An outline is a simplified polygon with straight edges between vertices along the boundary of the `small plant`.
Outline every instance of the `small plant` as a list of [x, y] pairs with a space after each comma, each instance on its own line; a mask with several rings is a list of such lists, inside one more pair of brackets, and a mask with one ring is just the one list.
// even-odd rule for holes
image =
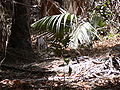
[[49, 16], [45, 17], [36, 22], [31, 25], [34, 29], [34, 32], [38, 33], [42, 33], [46, 32], [54, 34], [53, 35], [52, 45], [53, 44], [58, 44], [63, 48], [65, 48], [69, 46], [69, 47], [74, 49], [78, 48], [79, 44], [83, 45], [84, 44], [90, 44], [92, 41], [95, 35], [96, 37], [97, 35], [97, 33], [95, 29], [89, 22], [85, 22], [79, 23], [78, 21], [78, 17], [74, 14], [66, 13], [62, 13], [64, 14]]
[[106, 0], [104, 1], [96, 1], [95, 8], [94, 9], [90, 11], [90, 18], [91, 16], [90, 20], [91, 24], [97, 29], [97, 33], [100, 35], [106, 36], [106, 34], [107, 36], [110, 31], [111, 30], [108, 30], [110, 23], [109, 22], [111, 21], [113, 13], [112, 13], [110, 4], [111, 4], [110, 0]]

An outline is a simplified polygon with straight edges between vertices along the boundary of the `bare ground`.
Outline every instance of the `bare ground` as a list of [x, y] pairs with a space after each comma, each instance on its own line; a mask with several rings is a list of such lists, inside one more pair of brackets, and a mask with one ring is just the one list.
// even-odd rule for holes
[[[4, 67], [4, 66], [0, 68], [0, 90], [92, 90], [90, 89], [97, 90], [119, 90], [120, 88], [119, 84], [120, 82], [120, 74], [119, 70], [115, 70], [117, 69], [108, 65], [108, 68], [104, 67], [103, 62], [107, 61], [109, 57], [109, 52], [115, 45], [120, 44], [120, 37], [119, 36], [112, 38], [112, 39], [100, 41], [95, 41], [95, 42], [92, 49], [89, 49], [79, 50], [82, 55], [83, 56], [79, 56], [78, 61], [79, 59], [79, 63], [75, 61], [69, 62], [68, 66], [64, 61], [64, 58], [60, 57], [54, 57], [54, 56], [47, 58], [38, 58], [38, 60], [36, 62], [28, 64], [25, 65], [20, 68]], [[105, 63], [109, 64], [109, 62], [107, 62]], [[111, 72], [108, 73], [107, 70]], [[67, 59], [72, 59], [70, 58], [69, 58]], [[104, 72], [101, 71], [104, 70]], [[99, 70], [96, 69], [98, 68]], [[91, 70], [94, 69], [93, 71]]]

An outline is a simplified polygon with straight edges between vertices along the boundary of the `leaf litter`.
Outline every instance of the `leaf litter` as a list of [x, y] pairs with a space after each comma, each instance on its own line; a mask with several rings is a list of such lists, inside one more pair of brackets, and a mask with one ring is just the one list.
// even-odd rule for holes
[[[24, 67], [22, 68], [29, 68], [29, 70], [38, 70], [40, 66], [40, 68], [45, 68], [49, 70], [49, 71], [53, 71], [57, 73], [55, 74], [54, 74], [46, 76], [41, 76], [41, 74], [40, 73], [34, 74], [27, 72], [17, 72], [9, 70], [3, 71], [5, 70], [1, 70], [0, 73], [0, 89], [4, 89], [17, 90], [19, 87], [19, 90], [40, 90], [59, 90], [63, 89], [68, 90], [92, 90], [90, 89], [97, 90], [119, 90], [120, 88], [119, 83], [120, 85], [120, 61], [119, 56], [115, 55], [112, 56], [110, 55], [114, 49], [112, 49], [119, 46], [120, 42], [117, 42], [120, 38], [119, 36], [112, 39], [100, 41], [95, 41], [95, 42], [92, 49], [82, 50], [83, 49], [78, 50], [83, 54], [80, 56], [76, 56], [77, 61], [72, 59], [71, 57], [66, 58], [70, 60], [68, 64], [65, 63], [63, 57], [55, 57], [53, 54], [53, 57], [44, 58], [45, 61], [40, 62], [36, 62], [31, 64]], [[114, 58], [117, 63], [114, 64]], [[74, 53], [73, 51], [71, 54], [72, 57], [72, 53]]]

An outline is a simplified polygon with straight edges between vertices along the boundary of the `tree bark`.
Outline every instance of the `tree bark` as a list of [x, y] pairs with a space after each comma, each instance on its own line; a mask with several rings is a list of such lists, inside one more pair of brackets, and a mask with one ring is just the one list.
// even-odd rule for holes
[[20, 2], [15, 4], [14, 5], [14, 13], [12, 22], [11, 35], [9, 39], [8, 49], [9, 47], [16, 48], [17, 48], [25, 50], [29, 50], [31, 51], [32, 49], [30, 37], [29, 28], [29, 16], [28, 7], [23, 4], [29, 4], [27, 2], [29, 1], [27, 0], [15, 0], [16, 2]]
[[6, 35], [5, 30], [5, 23], [4, 10], [2, 5], [0, 1], [0, 62], [2, 60], [4, 56], [5, 46], [5, 39], [4, 41], [5, 37], [5, 33]]
[[34, 57], [34, 54], [32, 48], [30, 36], [29, 19], [29, 10], [28, 3], [29, 5], [29, 0], [15, 0], [15, 2], [13, 6], [14, 6], [13, 9], [14, 13], [13, 11], [12, 24], [11, 33], [8, 44], [7, 53], [6, 58], [4, 62], [6, 64], [14, 64], [21, 65], [27, 63], [33, 62], [34, 60], [33, 61]]

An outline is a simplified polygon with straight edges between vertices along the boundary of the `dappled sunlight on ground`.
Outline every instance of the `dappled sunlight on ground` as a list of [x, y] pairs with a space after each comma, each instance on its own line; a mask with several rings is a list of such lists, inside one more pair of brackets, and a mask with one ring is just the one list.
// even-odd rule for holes
[[[46, 55], [49, 52], [39, 52], [38, 55], [39, 56], [35, 63], [27, 64], [29, 65], [24, 65], [21, 69], [13, 68], [7, 70], [3, 68], [0, 72], [0, 89], [6, 89], [8, 88], [12, 90], [12, 89], [16, 89], [20, 88], [20, 90], [26, 89], [33, 90], [43, 89], [44, 90], [59, 90], [63, 89], [68, 90], [76, 90], [74, 89], [83, 90], [90, 90], [93, 88], [97, 88], [94, 90], [101, 90], [105, 89], [105, 90], [109, 89], [114, 90], [118, 90], [120, 89], [119, 85], [120, 79], [120, 74], [119, 67], [120, 60], [115, 60], [119, 63], [115, 64], [113, 63], [112, 59], [109, 54], [110, 54], [110, 52], [113, 48], [117, 47], [117, 44], [120, 44], [120, 37], [118, 36], [116, 37], [114, 37], [111, 39], [99, 41], [99, 40], [94, 42], [93, 47], [94, 48], [88, 49], [89, 48], [84, 49], [80, 49], [77, 51], [80, 51], [81, 55], [78, 56], [72, 52], [69, 50], [65, 53], [70, 55], [68, 56], [70, 57], [57, 57], [53, 54], [52, 56]], [[63, 60], [68, 60], [68, 63], [67, 63]], [[76, 56], [73, 57], [73, 55], [76, 55]], [[54, 72], [54, 73], [51, 72], [55, 71]], [[113, 87], [114, 85], [114, 89]]]

